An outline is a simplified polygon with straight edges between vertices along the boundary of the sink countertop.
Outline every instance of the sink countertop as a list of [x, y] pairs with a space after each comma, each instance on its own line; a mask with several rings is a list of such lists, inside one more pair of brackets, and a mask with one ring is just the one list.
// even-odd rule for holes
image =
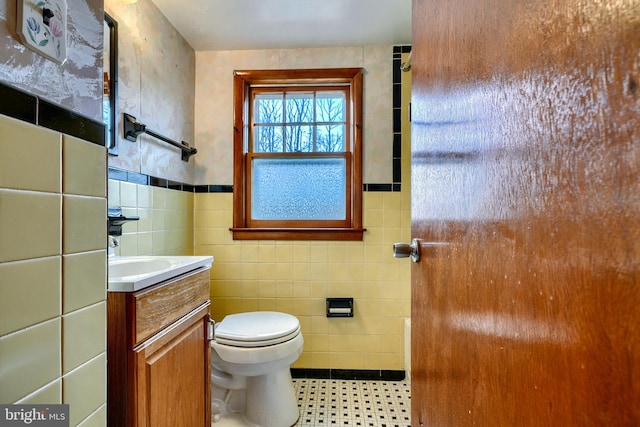
[[134, 292], [181, 275], [194, 270], [205, 270], [211, 268], [213, 261], [213, 256], [114, 256], [108, 258], [108, 292]]

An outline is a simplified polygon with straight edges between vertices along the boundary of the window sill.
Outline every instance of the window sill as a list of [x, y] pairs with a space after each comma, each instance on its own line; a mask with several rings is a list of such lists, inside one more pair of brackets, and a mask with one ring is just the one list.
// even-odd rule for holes
[[362, 241], [365, 229], [337, 228], [242, 228], [229, 228], [232, 232], [234, 240], [316, 240], [339, 241]]

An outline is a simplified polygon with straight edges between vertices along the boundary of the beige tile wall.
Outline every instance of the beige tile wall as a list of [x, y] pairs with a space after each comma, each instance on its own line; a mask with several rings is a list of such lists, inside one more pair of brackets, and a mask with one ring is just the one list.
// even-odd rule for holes
[[66, 403], [70, 405], [70, 425], [106, 425], [106, 149], [72, 137], [0, 115], [0, 253], [0, 403]]
[[114, 180], [108, 180], [108, 199], [109, 207], [122, 207], [124, 216], [138, 216], [140, 221], [124, 223], [123, 228], [123, 233], [120, 239], [120, 246], [115, 248], [116, 255], [193, 255], [193, 214], [194, 194], [187, 192]]
[[[400, 193], [382, 192], [368, 192], [364, 194], [364, 223], [367, 231], [363, 242], [233, 241], [229, 230], [232, 223], [232, 194], [195, 194], [195, 241], [197, 255], [214, 255], [214, 263], [211, 273], [212, 316], [219, 322], [226, 314], [256, 310], [272, 310], [286, 312], [297, 316], [300, 320], [305, 341], [304, 352], [293, 367], [306, 368], [358, 369], [381, 369], [404, 370], [403, 319], [410, 316], [410, 262], [392, 257], [392, 243], [399, 241], [407, 241], [410, 236], [410, 203], [408, 190]], [[326, 297], [353, 297], [355, 301], [355, 318], [325, 318], [325, 301]]]

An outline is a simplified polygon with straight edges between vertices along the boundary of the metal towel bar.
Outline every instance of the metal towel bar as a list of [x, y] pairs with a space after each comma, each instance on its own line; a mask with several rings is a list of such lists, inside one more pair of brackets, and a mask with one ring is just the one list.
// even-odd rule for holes
[[124, 138], [130, 141], [135, 142], [141, 133], [146, 133], [169, 144], [181, 149], [182, 153], [181, 160], [188, 162], [190, 157], [197, 153], [197, 149], [189, 146], [189, 144], [184, 141], [179, 143], [159, 134], [156, 132], [150, 129], [145, 125], [137, 121], [135, 117], [123, 112], [123, 118]]

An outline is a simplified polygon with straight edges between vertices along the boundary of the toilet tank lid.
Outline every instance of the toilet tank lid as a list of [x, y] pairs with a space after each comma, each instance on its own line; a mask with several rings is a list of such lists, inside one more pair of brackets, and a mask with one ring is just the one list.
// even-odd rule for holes
[[299, 322], [296, 317], [285, 313], [264, 311], [258, 312], [250, 312], [227, 315], [221, 322], [216, 325], [215, 332], [215, 337], [229, 340], [240, 341], [260, 341], [278, 338], [290, 334], [299, 329]]

